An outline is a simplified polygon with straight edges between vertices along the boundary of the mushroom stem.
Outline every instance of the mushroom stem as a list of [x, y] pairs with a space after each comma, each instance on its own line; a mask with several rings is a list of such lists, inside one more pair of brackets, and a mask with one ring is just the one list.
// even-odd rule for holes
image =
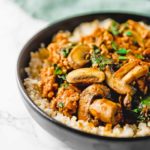
[[78, 119], [81, 120], [90, 120], [90, 116], [88, 110], [89, 112], [89, 107], [92, 102], [93, 98], [97, 96], [102, 97], [107, 97], [109, 95], [110, 91], [106, 86], [98, 84], [94, 84], [89, 86], [84, 90], [83, 91], [80, 96], [79, 104], [78, 115]]

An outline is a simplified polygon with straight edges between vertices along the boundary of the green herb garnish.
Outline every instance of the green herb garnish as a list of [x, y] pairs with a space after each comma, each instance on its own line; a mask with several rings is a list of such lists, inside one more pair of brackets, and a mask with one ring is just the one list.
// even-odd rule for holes
[[63, 50], [61, 51], [63, 56], [66, 57], [67, 57], [70, 51], [68, 48], [63, 48], [65, 49], [61, 49]]
[[70, 43], [69, 45], [61, 50], [61, 54], [65, 57], [67, 57], [69, 54], [71, 50], [76, 44], [74, 43]]
[[95, 45], [93, 45], [94, 54], [96, 54], [100, 53], [100, 49]]
[[69, 85], [69, 83], [66, 82], [61, 85], [65, 88], [67, 88]]
[[[150, 113], [149, 115], [150, 107], [150, 96], [142, 100], [141, 101], [138, 107], [132, 110], [135, 114], [136, 112], [137, 117], [137, 120], [140, 121], [145, 121], [150, 120]], [[146, 112], [143, 110], [147, 109]]]
[[144, 57], [140, 54], [135, 54], [135, 57], [139, 59], [144, 59]]
[[120, 48], [120, 49], [116, 51], [118, 55], [119, 54], [124, 55], [128, 53], [130, 50], [126, 50], [125, 48]]
[[60, 102], [56, 105], [60, 108], [63, 108], [64, 107], [64, 103], [62, 102]]
[[118, 48], [118, 46], [115, 41], [111, 41], [113, 42], [111, 43], [112, 49], [117, 50]]
[[150, 97], [146, 97], [148, 98], [142, 100], [141, 103], [142, 106], [150, 106]]
[[140, 112], [140, 109], [138, 108], [136, 108], [132, 110], [133, 112], [138, 113]]
[[57, 75], [57, 78], [56, 79], [59, 84], [60, 88], [64, 83], [64, 82], [66, 79], [66, 74], [60, 74], [62, 75]]
[[111, 33], [116, 36], [117, 35], [119, 34], [119, 23], [115, 22], [117, 21], [112, 21], [112, 23], [109, 30], [110, 30]]
[[96, 46], [94, 44], [93, 48], [93, 51], [91, 56], [91, 60], [92, 64], [96, 64], [100, 69], [100, 70], [104, 70], [105, 66], [109, 64], [112, 64], [112, 59], [108, 58], [106, 58], [106, 57], [101, 55], [100, 53], [100, 49]]
[[127, 36], [131, 36], [132, 34], [132, 32], [130, 31], [126, 31], [124, 34]]
[[119, 56], [119, 60], [126, 60], [129, 59], [125, 56]]
[[98, 57], [94, 55], [91, 57], [92, 64], [97, 64], [99, 66], [100, 70], [104, 70], [106, 66], [107, 65], [112, 64], [113, 60], [109, 58], [107, 58], [103, 56], [98, 56]]
[[54, 67], [55, 67], [54, 74], [57, 75], [61, 75], [63, 73], [61, 68], [59, 67], [55, 64]]
[[58, 78], [64, 80], [66, 80], [66, 75], [64, 74], [60, 75], [58, 75]]
[[99, 58], [100, 54], [100, 51], [98, 47], [94, 45], [93, 46], [93, 50], [91, 58], [92, 64], [99, 64], [101, 60], [100, 56]]
[[94, 56], [91, 57], [92, 64], [99, 64], [101, 61], [101, 57], [98, 57], [94, 55]]

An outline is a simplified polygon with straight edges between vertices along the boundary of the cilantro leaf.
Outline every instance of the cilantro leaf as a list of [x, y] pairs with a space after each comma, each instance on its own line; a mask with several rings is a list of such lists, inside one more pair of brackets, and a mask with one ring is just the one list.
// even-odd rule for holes
[[132, 32], [130, 31], [126, 31], [124, 34], [127, 36], [132, 36]]
[[135, 57], [139, 59], [144, 59], [144, 57], [140, 54], [135, 54]]
[[130, 50], [126, 50], [125, 48], [120, 48], [120, 49], [116, 51], [118, 55], [119, 54], [124, 55], [128, 53]]
[[68, 48], [65, 48], [61, 50], [62, 55], [65, 57], [67, 57], [70, 51]]
[[66, 75], [64, 74], [60, 75], [58, 75], [58, 78], [64, 80], [66, 80]]
[[109, 30], [110, 30], [111, 33], [116, 36], [117, 35], [119, 34], [119, 23], [115, 22], [117, 21], [112, 21], [112, 23]]
[[57, 107], [62, 108], [64, 107], [64, 103], [63, 102], [59, 102], [57, 105]]
[[141, 105], [144, 106], [150, 106], [150, 96], [146, 98], [141, 101]]
[[55, 68], [54, 73], [56, 75], [61, 75], [63, 73], [61, 68], [59, 67], [55, 64], [54, 67]]
[[99, 66], [100, 70], [104, 70], [106, 66], [107, 65], [112, 64], [113, 60], [109, 58], [107, 58], [105, 57], [100, 55], [100, 56], [91, 55], [93, 56], [91, 58], [92, 64], [97, 64]]
[[111, 41], [113, 42], [111, 43], [112, 49], [117, 50], [118, 48], [118, 46], [115, 41]]
[[94, 54], [96, 54], [100, 53], [100, 49], [95, 45], [93, 45]]
[[129, 59], [125, 56], [119, 56], [119, 60], [123, 60], [121, 61], [126, 60]]

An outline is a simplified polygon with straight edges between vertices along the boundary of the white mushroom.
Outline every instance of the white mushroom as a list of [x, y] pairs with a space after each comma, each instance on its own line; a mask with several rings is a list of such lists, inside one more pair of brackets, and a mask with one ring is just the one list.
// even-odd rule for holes
[[104, 98], [102, 99], [97, 99], [90, 105], [89, 110], [92, 115], [97, 119], [106, 123], [109, 123], [114, 125], [120, 122], [122, 118], [122, 116], [121, 105], [118, 103], [113, 102], [110, 100]]
[[89, 62], [89, 59], [87, 58], [90, 52], [90, 50], [89, 46], [85, 45], [81, 44], [83, 45], [78, 45], [73, 48], [70, 53], [68, 57], [68, 61], [71, 67], [74, 69], [80, 68]]
[[118, 93], [121, 94], [127, 94], [127, 93], [132, 95], [134, 94], [134, 90], [133, 89], [129, 84], [135, 80], [147, 74], [149, 70], [149, 69], [148, 65], [144, 64], [140, 64], [140, 61], [138, 60], [134, 60], [136, 61], [131, 61], [124, 65], [118, 70], [114, 73], [112, 73], [110, 69], [107, 67], [105, 72], [106, 76], [106, 81], [109, 86]]
[[82, 68], [74, 70], [69, 73], [68, 74], [66, 77], [67, 82], [72, 83], [84, 83], [82, 84], [87, 83], [102, 83], [100, 82], [104, 81], [105, 77], [105, 74], [103, 72], [96, 68]]
[[128, 107], [132, 106], [131, 105], [132, 95], [134, 94], [134, 90], [132, 86], [129, 84], [131, 83], [135, 80], [145, 75], [149, 72], [149, 67], [148, 65], [143, 63], [139, 60], [133, 60], [124, 65], [118, 70], [114, 73], [113, 74], [108, 66], [105, 71], [106, 77], [106, 81], [109, 86], [115, 91], [120, 94], [126, 95], [125, 99], [124, 100], [124, 105]]
[[81, 120], [90, 120], [89, 109], [89, 107], [93, 100], [93, 98], [98, 96], [99, 97], [107, 97], [109, 95], [110, 91], [106, 86], [99, 84], [94, 84], [89, 86], [84, 90], [83, 91], [80, 96], [79, 104], [78, 115], [78, 119]]

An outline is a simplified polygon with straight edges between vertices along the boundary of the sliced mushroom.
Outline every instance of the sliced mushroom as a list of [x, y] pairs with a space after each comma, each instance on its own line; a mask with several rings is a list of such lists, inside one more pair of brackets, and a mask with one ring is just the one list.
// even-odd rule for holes
[[142, 61], [137, 60], [133, 61], [133, 60], [124, 65], [118, 70], [114, 73], [113, 74], [108, 66], [105, 71], [106, 77], [106, 81], [109, 86], [115, 91], [120, 94], [126, 95], [124, 101], [124, 105], [129, 108], [130, 108], [132, 99], [132, 95], [134, 94], [134, 90], [130, 84], [131, 83], [135, 80], [145, 75], [149, 72], [149, 66], [147, 64], [140, 62]]
[[105, 77], [105, 74], [103, 72], [96, 68], [82, 68], [74, 70], [69, 73], [68, 74], [66, 77], [67, 82], [72, 83], [85, 83], [83, 84], [88, 83], [99, 83], [103, 81], [104, 81]]
[[145, 75], [149, 72], [149, 69], [147, 65], [138, 65], [136, 66], [122, 78], [122, 81], [128, 84], [137, 79]]
[[[115, 78], [121, 79], [124, 75], [125, 75], [137, 65], [139, 64], [139, 60], [135, 60], [137, 61], [131, 61], [128, 63], [127, 63], [124, 65], [118, 70], [114, 73]], [[132, 59], [133, 59], [133, 58], [132, 57]]]
[[125, 83], [120, 79], [115, 77], [114, 76], [110, 70], [111, 69], [107, 67], [105, 72], [106, 76], [106, 81], [109, 86], [115, 91], [120, 94], [125, 94], [129, 93], [133, 94], [134, 91], [133, 91], [132, 87]]
[[134, 92], [133, 88], [129, 85], [131, 82], [147, 74], [149, 70], [149, 69], [148, 65], [144, 64], [139, 64], [140, 62], [139, 60], [135, 60], [135, 61], [128, 62], [128, 63], [124, 65], [118, 70], [113, 74], [112, 73], [108, 67], [107, 67], [105, 72], [106, 76], [106, 81], [109, 86], [118, 93], [121, 94], [127, 94], [127, 93], [132, 95]]
[[121, 105], [118, 103], [113, 102], [110, 100], [104, 98], [102, 99], [97, 99], [90, 105], [89, 110], [92, 115], [97, 119], [103, 122], [108, 123], [115, 125], [121, 121], [122, 117]]
[[68, 59], [70, 66], [74, 69], [80, 68], [82, 67], [89, 62], [89, 59], [87, 57], [89, 54], [90, 50], [89, 46], [85, 45], [78, 45], [74, 47], [71, 51], [68, 57]]
[[102, 97], [106, 97], [109, 96], [110, 91], [106, 86], [98, 84], [94, 84], [89, 86], [84, 90], [83, 91], [80, 96], [79, 104], [78, 115], [78, 119], [81, 120], [90, 120], [89, 109], [89, 107], [92, 102], [93, 98], [98, 96]]

